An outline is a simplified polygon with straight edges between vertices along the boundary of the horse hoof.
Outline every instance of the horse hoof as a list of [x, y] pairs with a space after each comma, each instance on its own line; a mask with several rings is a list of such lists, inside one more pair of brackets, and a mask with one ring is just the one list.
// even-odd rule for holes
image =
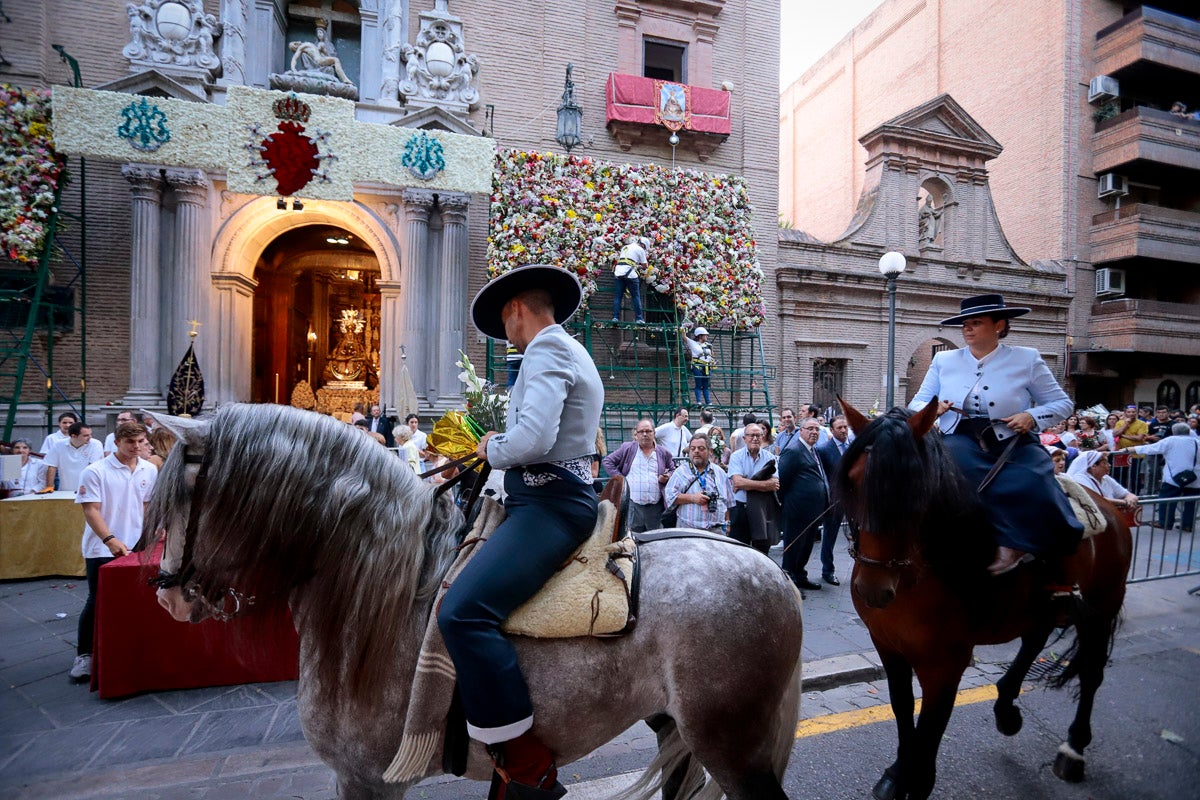
[[1069, 748], [1065, 743], [1056, 757], [1053, 768], [1054, 774], [1063, 781], [1074, 783], [1083, 782], [1085, 775], [1085, 759], [1072, 751], [1068, 752]]
[[897, 800], [898, 794], [898, 784], [892, 776], [885, 773], [874, 786], [872, 794], [875, 800]]
[[1016, 734], [1021, 730], [1023, 723], [1023, 719], [1020, 710], [1012, 705], [1005, 709], [995, 708], [995, 722], [997, 730], [1003, 735], [1008, 736], [1012, 736]]

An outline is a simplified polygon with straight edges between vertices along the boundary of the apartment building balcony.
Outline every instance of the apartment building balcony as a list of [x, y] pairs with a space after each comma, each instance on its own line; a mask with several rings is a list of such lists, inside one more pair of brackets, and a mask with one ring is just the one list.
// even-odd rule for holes
[[1200, 305], [1128, 298], [1093, 303], [1087, 329], [1089, 350], [1126, 351], [1167, 354], [1179, 356], [1200, 356]]
[[1098, 31], [1094, 52], [1097, 74], [1114, 76], [1122, 80], [1132, 76], [1125, 73], [1143, 71], [1147, 67], [1165, 68], [1195, 75], [1200, 74], [1200, 22], [1155, 8], [1143, 6], [1125, 15], [1121, 20]]
[[1146, 204], [1132, 204], [1093, 216], [1089, 237], [1092, 263], [1099, 264], [1135, 258], [1147, 258], [1200, 265], [1200, 214]]
[[695, 152], [701, 161], [706, 161], [711, 154], [731, 133], [730, 92], [620, 73], [610, 73], [606, 85], [606, 126], [624, 151], [628, 151], [641, 140], [653, 141], [657, 145], [666, 144], [673, 130], [679, 138], [678, 146]]
[[1098, 123], [1092, 137], [1093, 171], [1097, 174], [1116, 171], [1125, 174], [1167, 167], [1200, 171], [1200, 122], [1182, 118], [1169, 112], [1145, 107], [1136, 107]]

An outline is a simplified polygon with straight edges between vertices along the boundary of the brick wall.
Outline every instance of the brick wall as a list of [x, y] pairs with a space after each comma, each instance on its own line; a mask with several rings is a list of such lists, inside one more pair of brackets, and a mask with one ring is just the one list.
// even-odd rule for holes
[[[464, 19], [467, 51], [480, 55], [480, 108], [469, 118], [476, 129], [483, 129], [484, 103], [496, 107], [495, 134], [501, 146], [561, 151], [553, 136], [566, 63], [573, 63], [578, 102], [583, 106], [584, 147], [574, 152], [602, 160], [670, 164], [672, 156], [665, 129], [624, 153], [605, 129], [604, 84], [620, 58], [613, 0], [530, 1], [513, 14], [510, 5], [487, 0], [456, 0], [451, 11]], [[712, 45], [712, 89], [729, 80], [736, 86], [732, 99], [733, 132], [705, 164], [683, 146], [676, 151], [677, 167], [746, 175], [756, 213], [755, 226], [768, 310], [776, 305], [773, 272], [777, 252], [778, 146], [778, 4], [767, 0], [728, 2], [716, 20], [719, 28]], [[89, 163], [88, 172], [88, 397], [91, 404], [116, 400], [126, 392], [129, 374], [129, 191], [116, 164]], [[128, 40], [128, 21], [123, 3], [81, 3], [74, 0], [53, 0], [47, 3], [19, 3], [7, 10], [15, 23], [0, 26], [0, 46], [13, 65], [0, 79], [30, 85], [66, 83], [70, 75], [49, 48], [51, 38], [80, 60], [85, 85], [94, 86], [125, 76], [129, 68], [120, 51]], [[468, 297], [485, 282], [488, 196], [473, 196], [469, 217], [471, 273]], [[78, 334], [59, 342], [54, 373], [62, 381], [78, 382]], [[642, 12], [648, 20], [680, 19], [692, 13], [675, 3], [645, 4]], [[410, 2], [410, 41], [419, 29], [419, 12], [432, 9], [432, 0]], [[777, 357], [772, 319], [763, 327], [770, 361]], [[482, 364], [483, 347], [473, 333], [467, 335], [471, 356]], [[32, 400], [42, 397], [41, 381], [30, 378], [23, 394]], [[217, 14], [220, 0], [206, 0], [206, 10]]]

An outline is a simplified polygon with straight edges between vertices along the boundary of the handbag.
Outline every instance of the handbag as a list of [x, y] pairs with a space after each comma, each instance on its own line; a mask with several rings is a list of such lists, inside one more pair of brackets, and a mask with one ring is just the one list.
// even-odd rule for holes
[[[678, 504], [676, 503], [662, 513], [660, 520], [662, 528], [673, 528], [678, 526]], [[680, 494], [685, 494], [695, 484], [699, 477], [698, 475], [694, 477]]]
[[1176, 485], [1182, 488], [1188, 487], [1197, 480], [1197, 474], [1195, 470], [1197, 464], [1197, 460], [1200, 455], [1200, 443], [1193, 442], [1195, 449], [1192, 468], [1190, 469], [1181, 471], [1173, 475]]

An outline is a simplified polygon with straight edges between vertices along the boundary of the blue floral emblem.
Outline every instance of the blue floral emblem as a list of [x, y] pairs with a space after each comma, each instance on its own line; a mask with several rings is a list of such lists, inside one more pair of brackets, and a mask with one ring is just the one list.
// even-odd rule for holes
[[422, 180], [430, 180], [445, 169], [446, 164], [443, 155], [443, 148], [439, 140], [430, 136], [426, 132], [422, 131], [412, 135], [407, 141], [401, 163], [414, 176]]
[[145, 152], [153, 152], [170, 140], [170, 133], [166, 126], [167, 117], [156, 105], [152, 105], [143, 97], [138, 101], [132, 102], [120, 112], [124, 120], [117, 130], [119, 136], [128, 140], [135, 149]]

